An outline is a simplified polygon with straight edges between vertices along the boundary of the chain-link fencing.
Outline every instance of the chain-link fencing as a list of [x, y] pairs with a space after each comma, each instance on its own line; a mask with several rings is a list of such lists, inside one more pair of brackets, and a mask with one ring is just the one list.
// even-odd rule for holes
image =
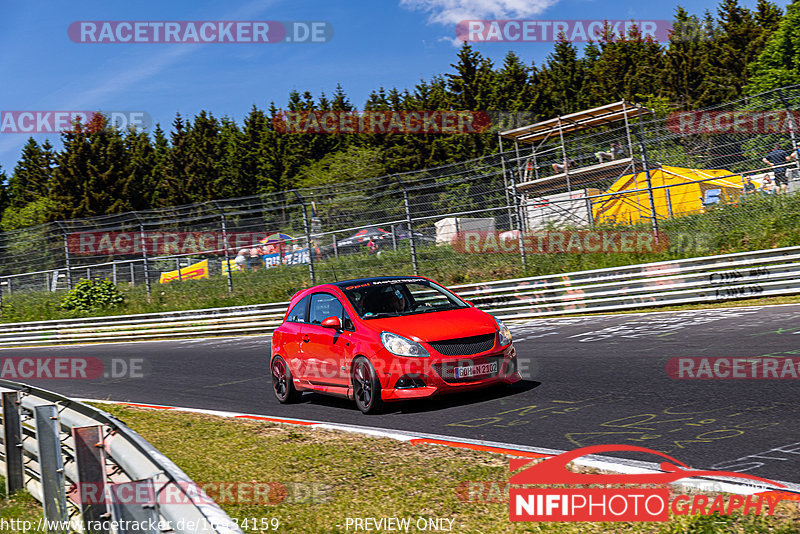
[[456, 283], [539, 273], [560, 268], [544, 259], [548, 255], [606, 254], [611, 258], [602, 267], [655, 258], [645, 253], [667, 253], [682, 257], [795, 244], [795, 234], [761, 226], [765, 214], [787, 221], [800, 212], [800, 166], [798, 155], [800, 87], [794, 86], [699, 111], [649, 110], [642, 108], [618, 121], [570, 132], [485, 157], [434, 168], [354, 182], [168, 208], [50, 223], [0, 234], [0, 296], [25, 290], [55, 291], [74, 287], [79, 279], [111, 279], [114, 283], [146, 286], [148, 296], [157, 284], [206, 277], [219, 278], [231, 293], [241, 271], [262, 271], [265, 283], [305, 285], [372, 275], [421, 274]]

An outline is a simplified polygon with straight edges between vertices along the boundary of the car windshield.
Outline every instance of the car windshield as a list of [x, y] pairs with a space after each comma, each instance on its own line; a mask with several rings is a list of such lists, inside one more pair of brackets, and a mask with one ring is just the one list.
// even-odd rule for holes
[[428, 313], [464, 308], [468, 306], [447, 290], [440, 286], [424, 279], [391, 279], [388, 280], [367, 281], [344, 287], [344, 292], [352, 305], [361, 318], [368, 319]]

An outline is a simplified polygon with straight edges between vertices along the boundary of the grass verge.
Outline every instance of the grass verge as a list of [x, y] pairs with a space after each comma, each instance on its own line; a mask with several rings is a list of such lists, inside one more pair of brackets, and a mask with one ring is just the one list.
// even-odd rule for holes
[[[330, 430], [321, 430], [245, 420], [233, 420], [204, 415], [160, 411], [103, 404], [103, 408], [122, 419], [178, 465], [197, 483], [279, 483], [288, 488], [287, 498], [277, 504], [259, 505], [249, 502], [220, 502], [226, 512], [242, 524], [249, 519], [277, 519], [278, 532], [345, 533], [347, 518], [386, 517], [452, 519], [452, 532], [488, 533], [531, 532], [578, 534], [586, 532], [665, 533], [693, 532], [711, 534], [738, 532], [784, 534], [800, 532], [800, 512], [796, 503], [780, 502], [774, 516], [672, 516], [667, 523], [548, 523], [513, 524], [508, 521], [508, 501], [493, 503], [464, 502], [459, 497], [458, 485], [465, 481], [508, 481], [508, 460], [501, 455], [435, 446], [422, 446]], [[245, 532], [257, 531], [250, 522]]]
[[23, 532], [23, 528], [19, 527], [20, 523], [27, 522], [31, 525], [38, 525], [43, 516], [42, 506], [27, 492], [22, 491], [10, 496], [5, 493], [5, 479], [0, 476], [0, 533], [7, 534]]

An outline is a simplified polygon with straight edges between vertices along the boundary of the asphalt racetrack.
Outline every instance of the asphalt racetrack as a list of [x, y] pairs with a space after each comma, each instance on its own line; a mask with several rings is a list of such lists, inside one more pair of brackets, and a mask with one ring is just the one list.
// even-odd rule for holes
[[[512, 387], [389, 405], [384, 415], [363, 416], [351, 401], [307, 393], [300, 404], [285, 406], [274, 400], [268, 373], [269, 336], [110, 344], [0, 350], [0, 358], [27, 356], [76, 356], [100, 358], [109, 370], [112, 358], [141, 361], [145, 378], [102, 378], [91, 380], [19, 380], [69, 396], [230, 411], [404, 430], [561, 450], [597, 444], [632, 444], [658, 450], [694, 467], [739, 471], [789, 483], [800, 489], [800, 379], [672, 379], [667, 373], [669, 359], [680, 357], [755, 357], [779, 359], [800, 358], [800, 305], [791, 305], [561, 319], [537, 320], [511, 327], [525, 381]], [[627, 456], [636, 460], [657, 461], [655, 457]]]

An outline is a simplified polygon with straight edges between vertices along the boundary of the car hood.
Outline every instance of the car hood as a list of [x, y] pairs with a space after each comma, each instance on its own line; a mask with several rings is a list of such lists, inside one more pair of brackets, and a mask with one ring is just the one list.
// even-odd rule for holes
[[428, 342], [468, 337], [493, 333], [497, 331], [497, 326], [493, 317], [487, 313], [471, 307], [463, 309], [423, 313], [411, 315], [373, 319], [362, 321], [367, 327], [377, 332], [388, 331], [417, 341]]

